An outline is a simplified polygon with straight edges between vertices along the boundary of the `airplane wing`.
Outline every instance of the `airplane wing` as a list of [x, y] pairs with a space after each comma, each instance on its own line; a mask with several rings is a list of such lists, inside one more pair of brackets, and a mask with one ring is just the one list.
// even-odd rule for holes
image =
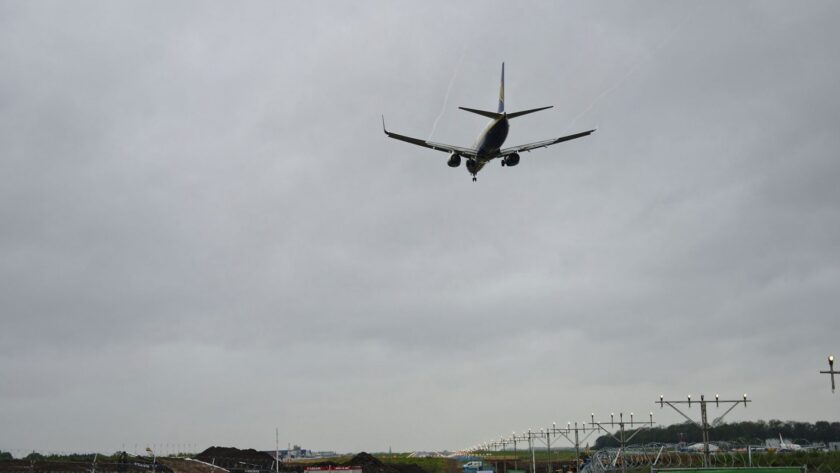
[[559, 143], [571, 140], [590, 135], [596, 130], [592, 128], [592, 130], [565, 136], [559, 138], [535, 142], [503, 149], [499, 151], [498, 156], [505, 156], [511, 154], [550, 146]]
[[458, 146], [432, 142], [395, 133], [388, 131], [385, 127], [384, 116], [383, 118], [383, 130], [386, 135], [391, 138], [431, 149], [449, 153], [457, 153], [462, 156], [467, 157], [476, 157], [476, 150], [471, 148], [458, 147]]

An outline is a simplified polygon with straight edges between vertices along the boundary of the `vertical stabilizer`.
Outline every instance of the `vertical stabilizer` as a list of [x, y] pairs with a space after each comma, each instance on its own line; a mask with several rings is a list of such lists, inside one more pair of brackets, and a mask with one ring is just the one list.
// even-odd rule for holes
[[502, 64], [501, 81], [499, 95], [498, 113], [504, 113], [504, 61]]

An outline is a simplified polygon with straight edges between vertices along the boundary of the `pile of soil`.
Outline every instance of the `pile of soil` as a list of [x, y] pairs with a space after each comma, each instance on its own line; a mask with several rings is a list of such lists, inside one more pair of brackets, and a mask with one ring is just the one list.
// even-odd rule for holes
[[247, 449], [243, 450], [230, 447], [222, 447], [212, 446], [200, 453], [195, 458], [201, 461], [217, 465], [226, 469], [239, 471], [255, 469], [269, 470], [275, 459], [269, 454], [252, 449]]
[[345, 463], [346, 466], [357, 466], [361, 467], [364, 473], [400, 473], [400, 471], [391, 465], [386, 465], [375, 457], [365, 452], [361, 452]]

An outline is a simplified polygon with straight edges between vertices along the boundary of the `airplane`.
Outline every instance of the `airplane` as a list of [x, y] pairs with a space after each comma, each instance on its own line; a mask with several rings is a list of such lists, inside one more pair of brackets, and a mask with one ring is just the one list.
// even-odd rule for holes
[[545, 147], [590, 135], [595, 129], [553, 139], [546, 140], [505, 148], [501, 148], [509, 132], [509, 120], [518, 117], [554, 107], [548, 106], [510, 113], [505, 112], [504, 101], [504, 62], [502, 68], [498, 107], [497, 112], [461, 107], [459, 109], [490, 118], [491, 122], [486, 127], [478, 136], [472, 148], [461, 147], [428, 141], [391, 132], [385, 128], [384, 114], [382, 118], [384, 134], [391, 138], [439, 151], [450, 153], [448, 165], [453, 168], [460, 166], [462, 156], [466, 161], [466, 168], [471, 175], [473, 182], [477, 181], [477, 173], [490, 161], [497, 158], [501, 159], [501, 166], [516, 166], [520, 160], [519, 153]]
[[802, 449], [801, 446], [792, 442], [788, 443], [783, 440], [781, 433], [780, 432], [779, 437], [780, 442], [779, 451], [798, 451]]

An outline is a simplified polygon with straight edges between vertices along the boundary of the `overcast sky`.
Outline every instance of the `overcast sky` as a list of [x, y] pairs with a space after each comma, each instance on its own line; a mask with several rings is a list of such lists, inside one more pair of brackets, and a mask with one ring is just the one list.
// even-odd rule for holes
[[[514, 431], [623, 412], [653, 413], [665, 425], [681, 419], [653, 405], [660, 393], [670, 397], [750, 394], [752, 405], [732, 411], [727, 420], [840, 420], [840, 395], [830, 392], [825, 355], [840, 352], [840, 72], [839, 2], [410, 2], [4, 2], [0, 11], [0, 450], [101, 451], [180, 445], [273, 448], [276, 426], [282, 444], [343, 451], [458, 449]], [[487, 120], [456, 107], [495, 109], [501, 61], [507, 66], [506, 107], [511, 111], [554, 104], [554, 109], [512, 120], [508, 146], [599, 127], [590, 137], [525, 154], [516, 168], [487, 165], [474, 184], [466, 170], [446, 167], [447, 155], [385, 138], [379, 115], [383, 113], [391, 130], [419, 137], [435, 140], [469, 147]]]

